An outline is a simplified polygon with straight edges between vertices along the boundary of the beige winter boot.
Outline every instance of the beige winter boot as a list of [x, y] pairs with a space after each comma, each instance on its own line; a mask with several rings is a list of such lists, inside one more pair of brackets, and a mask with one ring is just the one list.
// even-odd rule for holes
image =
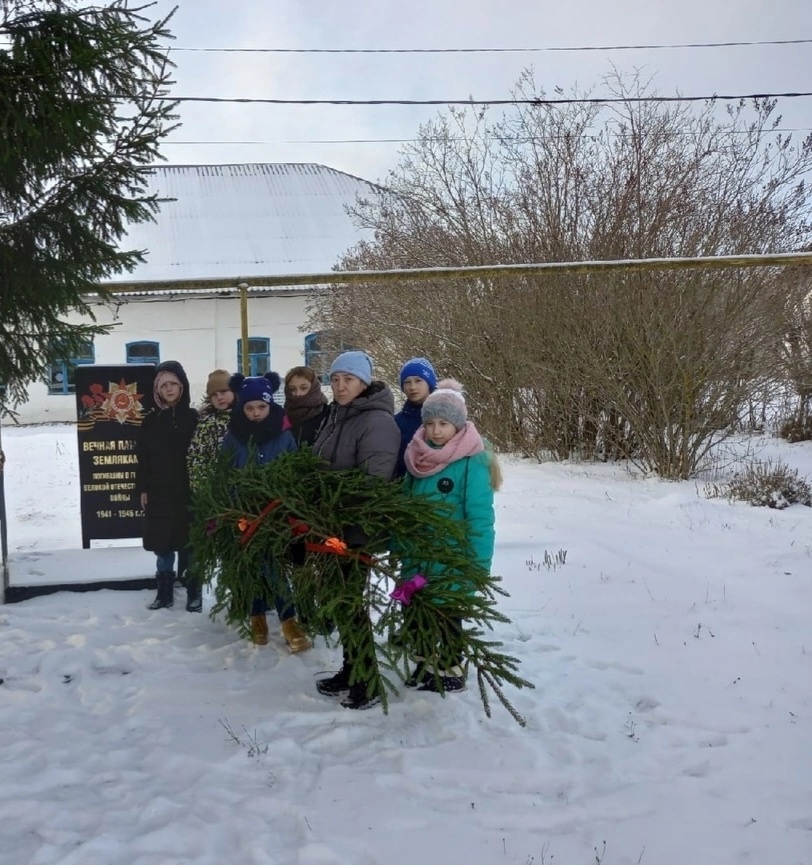
[[301, 626], [295, 618], [290, 618], [282, 622], [282, 632], [291, 652], [296, 653], [308, 650], [312, 647], [312, 642]]
[[269, 632], [266, 615], [262, 614], [259, 615], [251, 615], [250, 619], [251, 633], [251, 641], [256, 645], [267, 645], [269, 640]]

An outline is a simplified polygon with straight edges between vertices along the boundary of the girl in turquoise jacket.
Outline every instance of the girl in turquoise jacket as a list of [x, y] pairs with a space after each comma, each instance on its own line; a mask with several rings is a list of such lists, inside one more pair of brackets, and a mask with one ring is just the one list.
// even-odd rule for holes
[[[501, 474], [495, 456], [467, 416], [467, 408], [460, 383], [450, 378], [440, 382], [436, 390], [425, 400], [422, 410], [422, 424], [407, 447], [404, 455], [407, 472], [405, 489], [409, 495], [420, 496], [432, 501], [442, 501], [451, 506], [453, 518], [466, 522], [474, 564], [490, 572], [493, 557], [495, 537], [494, 493], [501, 484]], [[439, 691], [438, 677], [419, 665], [405, 685], [424, 691]], [[454, 669], [439, 672], [443, 692], [461, 691], [466, 685], [458, 664]], [[404, 563], [404, 575], [417, 571], [428, 578], [442, 575], [443, 567], [434, 562]]]

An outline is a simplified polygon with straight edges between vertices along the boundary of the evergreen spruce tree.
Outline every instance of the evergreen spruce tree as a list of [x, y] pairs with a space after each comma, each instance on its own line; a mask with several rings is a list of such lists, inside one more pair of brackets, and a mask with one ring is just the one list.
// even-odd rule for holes
[[[0, 226], [0, 380], [9, 404], [24, 401], [26, 383], [45, 374], [51, 364], [76, 356], [91, 337], [107, 331], [96, 322], [86, 298], [91, 291], [106, 296], [98, 282], [133, 269], [142, 258], [141, 251], [117, 248], [127, 225], [152, 219], [160, 201], [146, 193], [145, 169], [159, 159], [158, 143], [174, 126], [173, 104], [167, 100], [170, 66], [166, 54], [168, 17], [153, 22], [143, 14], [152, 4], [135, 7], [123, 0], [96, 5], [70, 0], [0, 0]], [[64, 320], [72, 312], [91, 319], [84, 324]]]
[[[510, 622], [496, 607], [497, 598], [506, 596], [499, 579], [473, 564], [465, 525], [451, 518], [444, 505], [405, 495], [401, 484], [375, 479], [359, 471], [326, 471], [310, 450], [282, 455], [271, 463], [232, 470], [226, 454], [215, 463], [195, 494], [192, 543], [195, 566], [215, 588], [214, 615], [221, 612], [245, 632], [252, 599], [266, 595], [268, 588], [262, 577], [263, 564], [271, 560], [290, 576], [299, 617], [312, 634], [329, 635], [336, 626], [357, 660], [354, 677], [375, 683], [386, 711], [388, 694], [396, 690], [394, 681], [406, 678], [413, 659], [419, 657], [440, 684], [438, 672], [454, 666], [461, 656], [470, 676], [475, 671], [485, 712], [489, 715], [491, 691], [522, 726], [525, 722], [504, 693], [503, 686], [534, 687], [518, 673], [519, 660], [501, 651], [501, 643], [487, 634], [496, 625]], [[417, 588], [407, 564], [411, 561], [437, 562], [444, 573]], [[307, 553], [303, 566], [291, 564], [291, 547], [304, 544]], [[351, 526], [351, 534], [368, 539], [362, 546], [347, 547], [342, 540]], [[393, 589], [406, 586], [412, 592], [406, 603], [391, 596]], [[463, 620], [461, 632], [455, 622]]]

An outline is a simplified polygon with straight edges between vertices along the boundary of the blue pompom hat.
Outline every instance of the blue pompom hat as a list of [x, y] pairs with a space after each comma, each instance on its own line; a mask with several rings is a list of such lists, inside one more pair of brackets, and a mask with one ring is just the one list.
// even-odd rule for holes
[[334, 360], [329, 369], [328, 375], [331, 376], [336, 373], [342, 373], [355, 376], [367, 385], [371, 384], [373, 376], [373, 361], [364, 351], [356, 350], [352, 350], [343, 352]]
[[229, 381], [229, 388], [236, 394], [238, 406], [244, 406], [247, 402], [256, 401], [263, 401], [269, 404], [273, 404], [273, 395], [279, 388], [281, 379], [278, 373], [272, 371], [266, 373], [262, 376], [246, 377], [240, 373], [234, 374]]
[[437, 387], [437, 380], [436, 373], [433, 366], [429, 360], [423, 357], [416, 357], [407, 361], [400, 370], [399, 378], [401, 390], [403, 390], [404, 380], [409, 377], [415, 376], [424, 380], [429, 386], [430, 392], [433, 392]]

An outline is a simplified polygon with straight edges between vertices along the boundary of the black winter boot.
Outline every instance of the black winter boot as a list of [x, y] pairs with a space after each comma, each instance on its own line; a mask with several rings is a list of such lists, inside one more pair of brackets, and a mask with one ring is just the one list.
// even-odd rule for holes
[[466, 691], [466, 679], [462, 676], [441, 674], [436, 678], [428, 673], [423, 683], [416, 690], [423, 692], [429, 692], [445, 694]]
[[318, 680], [316, 683], [316, 687], [319, 692], [324, 695], [334, 697], [344, 697], [350, 690], [350, 685], [349, 681], [351, 672], [351, 667], [345, 662], [340, 670], [334, 675], [330, 677]]
[[347, 695], [341, 701], [340, 705], [345, 708], [356, 710], [363, 710], [371, 708], [377, 705], [381, 702], [380, 696], [376, 694], [370, 695], [368, 682], [363, 681], [355, 683], [351, 686]]
[[430, 681], [432, 677], [431, 673], [428, 671], [424, 662], [419, 661], [414, 670], [408, 678], [404, 682], [405, 687], [410, 688], [419, 688]]
[[174, 603], [174, 588], [175, 572], [160, 572], [156, 572], [157, 592], [155, 599], [147, 608], [151, 610], [155, 610], [163, 608], [171, 608]]
[[187, 571], [187, 582], [186, 586], [187, 594], [186, 611], [192, 613], [198, 613], [202, 612], [202, 584], [197, 578], [190, 576]]
[[352, 664], [347, 649], [342, 647], [342, 666], [340, 670], [332, 676], [318, 680], [316, 686], [318, 692], [326, 696], [337, 697], [343, 697], [350, 691], [350, 679], [352, 672]]

